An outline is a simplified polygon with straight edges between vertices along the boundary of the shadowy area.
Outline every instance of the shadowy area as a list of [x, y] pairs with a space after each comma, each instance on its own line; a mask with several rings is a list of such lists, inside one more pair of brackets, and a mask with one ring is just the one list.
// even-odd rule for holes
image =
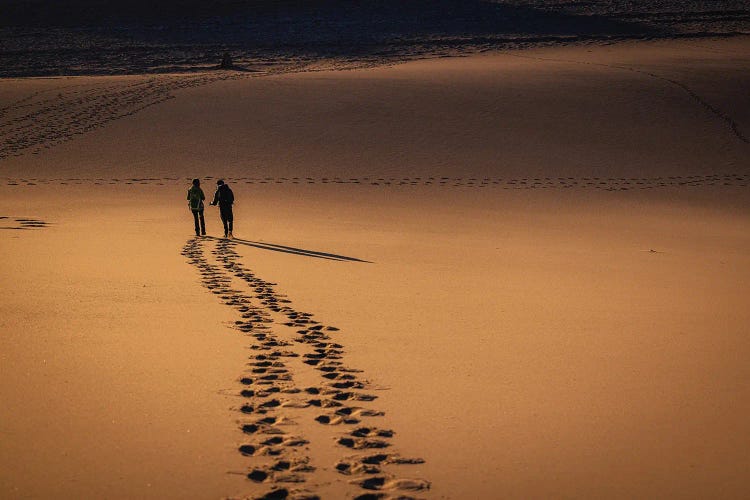
[[[192, 33], [192, 37], [221, 39], [234, 24], [248, 29], [240, 37], [247, 41], [271, 41], [291, 43], [305, 41], [378, 39], [421, 34], [476, 34], [519, 33], [550, 34], [613, 34], [634, 32], [634, 24], [592, 14], [578, 15], [558, 10], [521, 5], [517, 3], [476, 0], [262, 0], [165, 1], [159, 2], [139, 0], [124, 1], [100, 0], [5, 0], [0, 24], [4, 26], [136, 27], [140, 25], [166, 30], [185, 24], [196, 23], [206, 29], [201, 33]], [[233, 40], [241, 33], [230, 33]]]
[[575, 2], [564, 0], [294, 0], [198, 0], [149, 2], [142, 0], [0, 0], [0, 77], [93, 74], [123, 74], [192, 71], [220, 68], [226, 52], [231, 55], [232, 65], [223, 64], [224, 69], [255, 71], [261, 69], [296, 68], [323, 61], [341, 65], [375, 65], [410, 59], [534, 45], [651, 37], [706, 36], [750, 32], [750, 7], [737, 0], [691, 0]]
[[235, 68], [245, 68], [285, 62], [308, 62], [322, 59], [363, 60], [378, 63], [432, 55], [445, 55], [445, 51], [474, 50], [519, 43], [547, 43], [562, 39], [595, 39], [654, 35], [659, 31], [632, 20], [625, 21], [594, 14], [579, 15], [557, 10], [478, 0], [415, 0], [211, 1], [163, 2], [87, 0], [52, 1], [44, 0], [7, 0], [0, 8], [0, 76], [27, 76], [166, 72], [216, 68], [225, 52], [231, 53]]
[[204, 238], [225, 242], [231, 244], [242, 245], [267, 250], [303, 256], [330, 260], [356, 262], [367, 263], [372, 263], [372, 262], [356, 258], [329, 253], [303, 249], [287, 246], [268, 243], [245, 240], [237, 238], [227, 239], [210, 236], [204, 236]]

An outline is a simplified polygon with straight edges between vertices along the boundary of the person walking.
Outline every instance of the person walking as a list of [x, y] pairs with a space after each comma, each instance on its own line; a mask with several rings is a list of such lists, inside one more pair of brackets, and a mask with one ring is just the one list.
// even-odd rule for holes
[[234, 196], [232, 191], [227, 184], [225, 184], [223, 180], [217, 180], [217, 189], [215, 193], [213, 201], [210, 204], [214, 206], [218, 204], [220, 212], [220, 216], [224, 227], [224, 237], [233, 238], [233, 218], [232, 205], [234, 201]]
[[188, 205], [194, 217], [194, 225], [196, 236], [206, 235], [204, 215], [204, 203], [205, 197], [204, 193], [200, 187], [200, 182], [197, 178], [192, 180], [192, 185], [188, 190], [187, 195]]

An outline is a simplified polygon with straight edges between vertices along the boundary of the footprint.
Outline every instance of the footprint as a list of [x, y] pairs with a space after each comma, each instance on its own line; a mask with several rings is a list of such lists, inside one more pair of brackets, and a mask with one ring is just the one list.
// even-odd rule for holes
[[356, 481], [354, 483], [367, 490], [396, 490], [419, 491], [430, 489], [430, 483], [427, 481], [416, 479], [389, 479], [383, 476], [376, 476]]
[[337, 440], [337, 443], [342, 446], [353, 449], [372, 449], [385, 448], [390, 446], [390, 443], [382, 440], [374, 439], [354, 438], [342, 437]]
[[334, 391], [332, 399], [336, 401], [372, 401], [378, 398], [374, 395], [365, 394], [350, 392], [344, 392]]
[[[367, 388], [367, 382], [359, 380], [355, 374], [362, 371], [346, 367], [343, 362], [344, 350], [343, 345], [331, 341], [329, 335], [340, 330], [316, 321], [311, 314], [295, 310], [288, 299], [274, 291], [275, 284], [259, 279], [239, 263], [239, 256], [228, 242], [218, 242], [211, 253], [218, 265], [211, 263], [202, 251], [207, 241], [190, 239], [183, 252], [201, 275], [201, 282], [226, 305], [232, 307], [242, 318], [231, 325], [252, 339], [250, 347], [254, 353], [247, 362], [247, 375], [237, 378], [242, 387], [238, 392], [247, 402], [238, 408], [243, 414], [258, 416], [252, 421], [239, 424], [243, 434], [258, 439], [255, 443], [243, 444], [237, 448], [242, 457], [275, 457], [274, 463], [265, 465], [253, 464], [248, 473], [248, 479], [262, 484], [293, 483], [305, 480], [305, 474], [315, 471], [308, 463], [293, 462], [309, 442], [304, 436], [287, 435], [285, 429], [278, 427], [284, 423], [293, 424], [283, 413], [289, 408], [329, 408], [330, 413], [313, 416], [314, 420], [325, 425], [351, 425], [347, 436], [331, 436], [338, 445], [351, 450], [370, 450], [390, 448], [394, 432], [362, 424], [361, 420], [367, 417], [384, 416], [383, 412], [344, 404], [355, 401], [370, 402], [377, 397], [360, 391]], [[379, 495], [397, 481], [409, 481], [394, 478], [382, 470], [396, 461], [386, 459], [376, 460], [366, 457], [350, 461], [350, 475], [365, 472], [388, 478], [378, 489], [367, 494]], [[295, 387], [293, 378], [295, 364], [282, 358], [298, 359], [315, 367], [325, 383], [302, 388]], [[284, 322], [291, 329], [297, 329], [293, 344], [281, 339], [277, 330]], [[267, 495], [295, 496], [299, 494], [316, 496], [305, 490], [289, 490], [285, 488], [273, 488]], [[249, 287], [249, 295], [234, 287], [237, 282]], [[279, 394], [290, 395], [291, 399], [282, 398]], [[308, 401], [292, 395], [310, 397]], [[396, 457], [394, 453], [384, 457]]]

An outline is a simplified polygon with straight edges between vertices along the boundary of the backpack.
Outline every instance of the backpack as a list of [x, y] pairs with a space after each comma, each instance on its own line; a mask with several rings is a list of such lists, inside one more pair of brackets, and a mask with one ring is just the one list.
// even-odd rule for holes
[[189, 196], [189, 202], [191, 210], [199, 210], [203, 208], [202, 196], [202, 191], [199, 189], [190, 188], [188, 192]]

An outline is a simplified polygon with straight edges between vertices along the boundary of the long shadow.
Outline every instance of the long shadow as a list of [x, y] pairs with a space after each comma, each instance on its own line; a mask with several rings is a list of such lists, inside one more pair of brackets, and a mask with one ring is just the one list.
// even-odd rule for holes
[[370, 261], [329, 253], [309, 250], [281, 245], [240, 239], [239, 238], [227, 239], [210, 236], [205, 236], [204, 238], [225, 242], [229, 244], [237, 244], [267, 250], [303, 256], [329, 260], [355, 262], [368, 263], [373, 263]]

